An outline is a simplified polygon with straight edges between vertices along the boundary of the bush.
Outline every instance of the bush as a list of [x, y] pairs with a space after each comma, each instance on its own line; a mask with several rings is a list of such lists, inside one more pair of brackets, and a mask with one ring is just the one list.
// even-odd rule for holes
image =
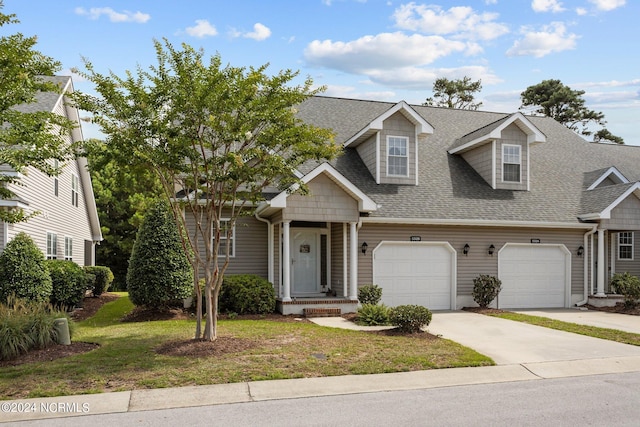
[[32, 349], [40, 349], [45, 348], [56, 343], [57, 338], [54, 326], [55, 318], [67, 317], [71, 335], [73, 331], [73, 323], [66, 314], [55, 310], [50, 304], [43, 302], [30, 302], [10, 296], [6, 304], [0, 304], [0, 360], [11, 360]]
[[382, 288], [377, 285], [373, 284], [368, 284], [360, 287], [358, 291], [358, 298], [359, 302], [363, 305], [367, 304], [371, 305], [375, 305], [379, 303], [381, 299], [382, 295]]
[[47, 260], [45, 263], [49, 272], [52, 282], [52, 291], [50, 297], [50, 302], [54, 307], [72, 309], [82, 301], [84, 297], [86, 288], [86, 274], [82, 267], [71, 261], [59, 260]]
[[147, 211], [137, 235], [132, 252], [127, 273], [127, 286], [130, 300], [137, 306], [144, 306], [150, 308], [157, 308], [169, 306], [191, 296], [193, 284], [193, 272], [182, 246], [179, 232], [173, 217], [165, 203], [158, 202]]
[[224, 277], [220, 293], [219, 302], [220, 311], [241, 314], [265, 314], [274, 312], [276, 305], [276, 297], [274, 287], [268, 280], [256, 275], [244, 274], [246, 275], [230, 275]]
[[362, 306], [358, 308], [357, 313], [356, 323], [360, 325], [373, 326], [389, 325], [389, 308], [382, 304], [381, 305], [373, 304], [362, 304]]
[[473, 280], [474, 285], [472, 293], [474, 301], [482, 308], [486, 308], [498, 295], [501, 290], [501, 282], [497, 277], [488, 275], [480, 275]]
[[52, 285], [51, 278], [45, 266], [45, 260], [43, 254], [30, 237], [24, 233], [20, 233], [9, 242], [0, 256], [0, 302], [6, 302], [10, 295], [29, 300], [48, 302], [52, 291]]
[[624, 273], [618, 273], [614, 275], [611, 281], [611, 286], [615, 292], [624, 296], [624, 303], [626, 308], [633, 308], [637, 306], [640, 301], [640, 279], [626, 272]]
[[84, 268], [85, 272], [94, 277], [92, 281], [92, 285], [90, 289], [94, 297], [97, 297], [108, 290], [112, 283], [114, 279], [114, 275], [109, 267], [101, 266], [85, 266]]
[[421, 331], [421, 328], [428, 326], [432, 318], [432, 314], [430, 310], [425, 307], [416, 305], [403, 305], [391, 308], [389, 315], [390, 323], [402, 331], [408, 333], [413, 333]]

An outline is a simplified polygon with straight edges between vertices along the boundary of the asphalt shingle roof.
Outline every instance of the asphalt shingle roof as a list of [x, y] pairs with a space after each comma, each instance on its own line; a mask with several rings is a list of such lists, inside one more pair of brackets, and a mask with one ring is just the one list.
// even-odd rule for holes
[[[477, 220], [579, 223], [579, 215], [607, 207], [606, 203], [621, 187], [617, 185], [586, 192], [587, 180], [599, 178], [597, 171], [605, 171], [613, 165], [633, 183], [640, 180], [640, 147], [591, 143], [551, 118], [526, 116], [547, 138], [546, 142], [530, 145], [530, 191], [495, 190], [460, 156], [446, 152], [457, 142], [468, 140], [481, 129], [498, 125], [511, 114], [441, 108], [412, 105], [416, 112], [434, 127], [434, 131], [419, 148], [419, 185], [377, 184], [354, 149], [346, 148], [344, 154], [331, 163], [338, 171], [381, 206], [378, 210], [369, 214], [374, 217], [451, 220]], [[299, 117], [311, 124], [332, 129], [335, 133], [337, 143], [342, 144], [396, 103], [323, 97], [313, 97], [298, 107]], [[307, 173], [314, 165], [309, 165], [301, 171]]]

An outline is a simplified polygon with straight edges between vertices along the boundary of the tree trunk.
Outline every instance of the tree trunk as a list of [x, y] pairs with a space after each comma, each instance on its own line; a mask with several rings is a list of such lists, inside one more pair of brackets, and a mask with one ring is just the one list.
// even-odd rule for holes
[[205, 295], [207, 315], [206, 318], [204, 334], [204, 340], [209, 341], [213, 341], [217, 338], [216, 334], [217, 322], [217, 298], [214, 300], [212, 292], [212, 287], [211, 283], [207, 283], [205, 290]]
[[194, 274], [194, 286], [196, 302], [196, 324], [195, 339], [200, 339], [202, 336], [202, 325], [201, 327], [202, 319], [202, 292], [197, 274]]

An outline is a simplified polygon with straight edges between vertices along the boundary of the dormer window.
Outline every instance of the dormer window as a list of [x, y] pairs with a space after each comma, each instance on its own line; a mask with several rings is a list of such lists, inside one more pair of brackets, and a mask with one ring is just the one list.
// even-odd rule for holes
[[408, 144], [409, 140], [407, 137], [387, 136], [387, 174], [390, 176], [398, 176], [407, 177], [409, 174], [409, 170], [408, 166], [409, 162], [408, 155]]
[[503, 182], [521, 182], [521, 145], [514, 145], [504, 144], [502, 147], [502, 162]]

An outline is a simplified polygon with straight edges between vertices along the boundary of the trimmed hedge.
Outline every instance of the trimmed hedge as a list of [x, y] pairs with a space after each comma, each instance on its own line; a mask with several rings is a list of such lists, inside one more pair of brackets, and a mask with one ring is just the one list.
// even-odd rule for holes
[[430, 310], [425, 307], [416, 305], [403, 305], [391, 308], [389, 316], [390, 323], [403, 332], [410, 333], [420, 332], [422, 327], [428, 326], [432, 318], [432, 314]]
[[30, 237], [22, 231], [10, 241], [0, 256], [0, 302], [6, 302], [10, 295], [34, 301], [48, 302], [52, 291], [52, 281], [45, 264], [45, 259], [43, 254]]
[[71, 261], [63, 260], [47, 260], [45, 263], [51, 277], [52, 283], [52, 292], [50, 297], [50, 301], [53, 306], [60, 308], [71, 309], [78, 305], [84, 298], [86, 287], [86, 274], [83, 268]]
[[226, 312], [240, 314], [263, 314], [274, 313], [276, 306], [276, 297], [273, 285], [268, 280], [256, 275], [245, 274], [241, 275], [230, 275], [224, 277], [222, 286], [220, 291], [219, 302], [220, 312]]
[[85, 266], [84, 268], [85, 272], [94, 277], [91, 289], [93, 296], [97, 297], [108, 290], [112, 283], [114, 279], [114, 275], [109, 267], [103, 266]]
[[473, 283], [474, 284], [472, 294], [474, 301], [482, 308], [486, 308], [498, 295], [501, 290], [501, 280], [494, 276], [488, 275], [479, 275], [478, 277], [474, 278]]
[[624, 303], [626, 308], [634, 308], [640, 303], [640, 278], [634, 276], [627, 272], [623, 273], [618, 273], [613, 275], [611, 282], [611, 286], [616, 293], [624, 296]]
[[367, 304], [371, 305], [375, 305], [379, 303], [382, 297], [382, 288], [377, 285], [373, 284], [368, 284], [360, 287], [358, 291], [358, 298], [359, 302], [363, 305]]

